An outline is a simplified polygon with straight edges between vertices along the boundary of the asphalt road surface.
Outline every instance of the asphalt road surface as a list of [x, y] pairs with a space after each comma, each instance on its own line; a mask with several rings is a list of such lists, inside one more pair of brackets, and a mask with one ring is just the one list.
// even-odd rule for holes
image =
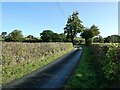
[[74, 70], [77, 63], [80, 59], [80, 57], [82, 53], [82, 48], [78, 49], [72, 51], [66, 55], [58, 59], [44, 67], [35, 71], [30, 74], [23, 76], [23, 77], [10, 82], [4, 85], [3, 84], [2, 90], [9, 90], [7, 89], [14, 90], [12, 89], [17, 90], [29, 89], [33, 88], [34, 89], [40, 89], [55, 88], [53, 89], [63, 88], [65, 84], [66, 80], [67, 80]]

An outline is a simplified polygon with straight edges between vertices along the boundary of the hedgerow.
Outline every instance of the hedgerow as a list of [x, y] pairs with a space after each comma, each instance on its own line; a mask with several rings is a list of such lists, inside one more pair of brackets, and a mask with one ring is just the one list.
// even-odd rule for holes
[[70, 43], [29, 43], [13, 42], [3, 42], [2, 45], [2, 65], [1, 63], [2, 67], [2, 83], [6, 83], [12, 80], [23, 76], [24, 75], [29, 73], [35, 70], [44, 66], [45, 65], [46, 65], [54, 60], [59, 57], [72, 50], [73, 48], [72, 44]]
[[91, 49], [96, 57], [95, 60], [96, 58], [97, 65], [96, 65], [98, 70], [102, 72], [103, 72], [104, 75], [110, 86], [111, 87], [119, 87], [120, 85], [119, 81], [120, 83], [120, 44], [118, 43], [114, 44], [110, 43], [112, 44], [93, 44], [91, 45]]

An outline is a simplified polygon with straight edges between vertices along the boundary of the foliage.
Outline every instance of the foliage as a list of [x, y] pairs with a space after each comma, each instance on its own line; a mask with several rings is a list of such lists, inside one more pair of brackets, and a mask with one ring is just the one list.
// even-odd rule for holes
[[74, 13], [70, 16], [69, 17], [67, 21], [66, 27], [64, 29], [64, 33], [67, 34], [67, 38], [70, 38], [73, 44], [74, 44], [74, 38], [76, 37], [77, 33], [79, 33], [83, 31], [84, 27], [82, 24], [82, 22], [79, 18], [78, 16], [78, 12], [72, 12]]
[[91, 89], [93, 88], [97, 88], [98, 90], [100, 83], [100, 81], [99, 83], [100, 78], [98, 78], [99, 74], [97, 74], [95, 68], [94, 69], [94, 64], [95, 62], [94, 57], [90, 51], [87, 47], [83, 47], [84, 52], [83, 53], [79, 62], [78, 63], [78, 64], [74, 72], [70, 77], [67, 82], [65, 86], [65, 88], [66, 90], [70, 89], [68, 90], [73, 90], [75, 88], [79, 88], [83, 90], [87, 88]]
[[7, 34], [7, 32], [2, 32], [1, 35], [4, 40], [5, 38], [5, 37]]
[[100, 67], [99, 66], [98, 70], [100, 69], [103, 73], [105, 77], [108, 81], [109, 83], [109, 87], [118, 87], [120, 86], [119, 81], [120, 83], [120, 44], [93, 44], [92, 46], [91, 44], [91, 49], [94, 53], [98, 59], [96, 62], [98, 62], [98, 63]]
[[5, 36], [6, 34], [7, 36], [7, 32], [2, 32], [1, 35]]
[[83, 38], [79, 37], [75, 38], [74, 37], [74, 42], [75, 46], [77, 44], [85, 44], [85, 40]]
[[103, 36], [98, 36], [100, 37], [95, 37], [93, 40], [94, 43], [104, 43], [104, 38], [101, 37]]
[[40, 39], [33, 36], [34, 35], [29, 35], [26, 37], [24, 37], [22, 42], [32, 42], [30, 43], [37, 42], [41, 42], [41, 40]]
[[106, 37], [105, 40], [106, 43], [119, 43], [120, 41], [120, 36], [118, 35], [113, 35]]
[[54, 33], [52, 37], [52, 41], [55, 42], [63, 42], [65, 40], [65, 36], [62, 32], [61, 34]]
[[34, 36], [33, 35], [29, 35], [25, 38], [34, 39]]
[[52, 32], [54, 31], [49, 30], [45, 30], [41, 33], [40, 34], [42, 41], [47, 42], [63, 42], [65, 39], [65, 35], [63, 33], [59, 34]]
[[30, 73], [32, 71], [42, 67], [45, 65], [46, 65], [54, 60], [59, 57], [63, 55], [73, 49], [73, 47], [71, 43], [29, 43], [7, 42], [3, 42], [2, 45], [2, 76], [3, 82], [1, 83], [5, 83], [17, 78], [21, 77], [26, 74]]
[[5, 41], [15, 41], [13, 42], [20, 41], [20, 43], [23, 39], [22, 31], [18, 30], [16, 30], [12, 31], [9, 35], [6, 36]]
[[120, 88], [120, 56], [120, 44], [92, 44], [89, 48], [83, 47], [84, 52], [83, 53], [81, 58], [80, 61], [79, 61], [75, 71], [71, 76], [69, 80], [67, 82], [65, 86], [65, 89], [69, 89], [72, 90], [74, 88], [80, 88], [84, 90], [84, 88], [97, 88], [95, 89], [104, 88]]
[[51, 42], [52, 41], [52, 37], [54, 33], [55, 32], [53, 32], [50, 30], [44, 30], [41, 34], [40, 32], [41, 39], [46, 42]]
[[40, 34], [41, 37], [39, 38], [35, 37], [32, 35], [28, 35], [27, 37], [23, 37], [22, 33], [23, 32], [19, 30], [15, 30], [3, 38], [2, 37], [4, 37], [2, 36], [5, 35], [5, 32], [3, 32], [3, 34], [4, 35], [2, 35], [0, 36], [2, 39], [1, 40], [0, 38], [1, 41], [14, 42], [32, 42], [30, 43], [35, 42], [65, 42], [63, 41], [67, 42], [70, 41], [65, 37], [67, 36], [63, 33], [60, 34], [56, 33], [52, 32], [54, 31], [49, 30], [45, 30], [41, 33]]
[[85, 42], [87, 46], [91, 44], [93, 41], [92, 41], [94, 36], [100, 35], [98, 34], [100, 33], [98, 27], [94, 25], [93, 26], [92, 25], [90, 29], [88, 28], [87, 28], [81, 33], [81, 37], [85, 39]]

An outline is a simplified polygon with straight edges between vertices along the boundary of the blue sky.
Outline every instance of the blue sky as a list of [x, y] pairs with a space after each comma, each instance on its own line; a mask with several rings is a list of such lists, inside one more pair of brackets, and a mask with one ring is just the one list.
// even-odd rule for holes
[[37, 37], [39, 37], [41, 32], [44, 30], [51, 30], [57, 33], [63, 33], [63, 28], [65, 27], [67, 19], [72, 13], [74, 11], [78, 11], [80, 20], [82, 20], [85, 27], [89, 27], [94, 24], [100, 29], [101, 34], [103, 37], [107, 37], [109, 35], [118, 34], [118, 3], [116, 2], [112, 3], [114, 2], [100, 2], [75, 2], [77, 3], [69, 2], [58, 2], [60, 3], [54, 2], [35, 2], [37, 3], [29, 2], [7, 2], [5, 3], [6, 2], [2, 3], [2, 31], [5, 31], [9, 33], [16, 29], [21, 30], [22, 30], [23, 35], [33, 35]]

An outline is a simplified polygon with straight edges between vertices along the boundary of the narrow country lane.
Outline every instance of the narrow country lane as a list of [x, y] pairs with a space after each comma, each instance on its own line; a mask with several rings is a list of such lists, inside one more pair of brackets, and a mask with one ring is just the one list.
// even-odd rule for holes
[[37, 88], [35, 89], [40, 88], [63, 88], [65, 84], [66, 81], [70, 75], [73, 71], [77, 63], [80, 59], [80, 57], [82, 53], [82, 49], [78, 49], [71, 51], [71, 52], [55, 61], [44, 67], [31, 73], [31, 74], [25, 76], [19, 79], [13, 81], [5, 85], [3, 85], [2, 90], [9, 89], [14, 89], [18, 90], [18, 88], [22, 90], [24, 88]]

